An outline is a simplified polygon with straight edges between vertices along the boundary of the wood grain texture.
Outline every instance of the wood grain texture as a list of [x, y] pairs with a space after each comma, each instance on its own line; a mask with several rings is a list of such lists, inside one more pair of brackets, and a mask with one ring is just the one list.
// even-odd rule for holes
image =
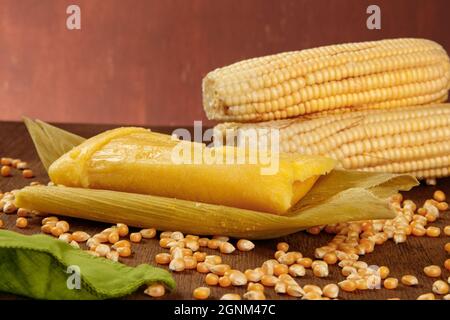
[[[437, 41], [450, 51], [450, 39], [448, 35], [448, 15], [450, 4], [449, 0], [376, 0], [382, 11], [382, 30], [370, 30], [366, 28], [366, 8], [374, 1], [362, 0], [230, 0], [222, 1], [200, 0], [136, 0], [129, 2], [117, 0], [1, 0], [0, 12], [0, 120], [18, 120], [25, 115], [49, 121], [91, 123], [116, 123], [159, 125], [192, 125], [193, 120], [206, 120], [201, 103], [201, 80], [208, 71], [243, 59], [291, 50], [296, 50], [329, 44], [397, 37], [424, 37]], [[78, 4], [81, 8], [81, 30], [70, 31], [66, 29], [66, 9], [69, 4]]]
[[[423, 267], [432, 264], [443, 266], [443, 262], [448, 258], [443, 248], [450, 238], [442, 235], [438, 238], [421, 238], [409, 237], [407, 243], [396, 245], [391, 241], [376, 247], [374, 252], [361, 258], [370, 265], [387, 265], [391, 270], [391, 275], [398, 278], [406, 274], [413, 274], [418, 277], [420, 285], [415, 288], [410, 288], [400, 285], [397, 290], [388, 290], [384, 289], [361, 292], [340, 294], [340, 298], [347, 299], [383, 299], [397, 297], [404, 299], [415, 299], [418, 295], [431, 291], [432, 279], [425, 277]], [[275, 251], [276, 243], [280, 241], [287, 241], [293, 250], [301, 251], [304, 256], [313, 257], [314, 248], [325, 245], [333, 236], [323, 233], [317, 236], [313, 236], [303, 232], [298, 233], [278, 239], [261, 241], [256, 241], [256, 250], [246, 253], [236, 253], [222, 256], [225, 262], [240, 270], [258, 267], [266, 260], [273, 257]], [[4, 156], [18, 158], [28, 161], [36, 175], [35, 181], [48, 182], [48, 177], [38, 159], [31, 141], [23, 125], [19, 123], [0, 122], [0, 157]], [[164, 298], [173, 299], [191, 299], [193, 289], [204, 284], [204, 276], [194, 271], [186, 271], [173, 274], [178, 286], [176, 292], [169, 294]], [[152, 239], [133, 246], [134, 252], [133, 257], [121, 260], [125, 263], [133, 266], [143, 263], [149, 263], [155, 266], [154, 257], [156, 253], [168, 251], [159, 247], [158, 240]], [[335, 283], [344, 279], [337, 266], [330, 266], [330, 276], [324, 279], [314, 278], [309, 270], [305, 277], [299, 278], [299, 283], [303, 285], [310, 283], [317, 284], [322, 286], [328, 283]], [[0, 214], [0, 218], [6, 222], [6, 228], [21, 233], [32, 234], [40, 232], [40, 218], [30, 219], [28, 229], [19, 229], [15, 227], [15, 215]], [[70, 218], [71, 231], [84, 230], [92, 234], [107, 228], [108, 224]], [[114, 126], [86, 125], [62, 125], [61, 127], [83, 136], [89, 137]], [[7, 191], [28, 185], [30, 180], [22, 178], [16, 171], [14, 176], [9, 178], [0, 177], [0, 190]], [[420, 186], [407, 193], [406, 197], [411, 199], [420, 205], [426, 199], [431, 197], [437, 187], [425, 186]], [[229, 292], [243, 293], [244, 289], [234, 288], [212, 288], [212, 298], [217, 299], [222, 295]], [[450, 195], [450, 178], [439, 180], [438, 187]], [[450, 224], [449, 212], [446, 211], [438, 222], [432, 224], [441, 227]], [[287, 299], [288, 297], [275, 294], [272, 289], [266, 289], [267, 296], [272, 299]], [[126, 299], [144, 299], [148, 297], [143, 294], [142, 290]], [[0, 299], [15, 299], [20, 297], [0, 293]], [[153, 130], [163, 132], [171, 132], [171, 128], [152, 128]], [[450, 276], [450, 272], [443, 269], [442, 279], [446, 280]], [[206, 249], [209, 254], [217, 254], [217, 251]]]

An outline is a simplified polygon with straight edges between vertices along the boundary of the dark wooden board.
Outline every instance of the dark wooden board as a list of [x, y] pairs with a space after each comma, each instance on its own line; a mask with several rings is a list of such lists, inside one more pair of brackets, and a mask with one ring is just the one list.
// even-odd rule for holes
[[[341, 293], [339, 298], [348, 299], [383, 299], [397, 297], [404, 299], [416, 299], [418, 295], [431, 291], [433, 280], [424, 276], [423, 269], [426, 265], [435, 264], [443, 266], [445, 259], [449, 258], [443, 248], [445, 243], [450, 241], [449, 237], [442, 235], [438, 238], [421, 238], [409, 237], [407, 242], [399, 245], [389, 241], [381, 246], [377, 246], [374, 252], [361, 258], [370, 265], [387, 265], [391, 270], [391, 275], [398, 278], [406, 274], [413, 274], [418, 277], [420, 284], [417, 288], [407, 288], [400, 284], [397, 290], [388, 290], [384, 289], [350, 293]], [[0, 177], [0, 190], [7, 191], [28, 185], [32, 181], [48, 182], [48, 178], [37, 156], [32, 143], [22, 123], [0, 122], [0, 157], [7, 157], [20, 158], [30, 163], [37, 177], [31, 180], [22, 178], [18, 171], [14, 171], [14, 176], [8, 178]], [[275, 250], [276, 243], [280, 241], [287, 241], [292, 249], [302, 252], [304, 256], [313, 257], [314, 248], [325, 245], [333, 236], [323, 233], [317, 236], [310, 235], [305, 232], [298, 233], [278, 239], [263, 241], [256, 241], [256, 248], [253, 252], [223, 255], [224, 261], [233, 267], [242, 270], [259, 266], [266, 260], [273, 257]], [[175, 273], [174, 277], [177, 283], [177, 291], [164, 297], [172, 299], [191, 299], [193, 289], [204, 284], [204, 276], [194, 271], [187, 271], [180, 273]], [[133, 266], [143, 263], [155, 264], [154, 259], [155, 253], [167, 251], [160, 248], [157, 240], [152, 239], [133, 246], [135, 252], [131, 258], [121, 259], [125, 263]], [[432, 196], [433, 192], [438, 188], [450, 195], [450, 178], [438, 180], [438, 186], [420, 186], [405, 194], [407, 198], [411, 199], [420, 205], [426, 199]], [[29, 226], [25, 229], [19, 229], [15, 227], [16, 215], [0, 214], [0, 218], [4, 220], [7, 229], [28, 234], [40, 233], [40, 218], [34, 218], [29, 221]], [[335, 283], [344, 279], [337, 266], [330, 266], [330, 277], [321, 279], [313, 277], [309, 270], [306, 276], [298, 279], [299, 283], [303, 285], [309, 283], [323, 285], [330, 283]], [[72, 230], [84, 230], [92, 234], [107, 228], [108, 224], [68, 218]], [[112, 127], [103, 125], [62, 125], [61, 127], [83, 136], [88, 137]], [[225, 293], [232, 292], [244, 293], [242, 288], [219, 288], [212, 288], [212, 298], [218, 298]], [[445, 212], [437, 222], [432, 224], [442, 228], [450, 223], [449, 212]], [[266, 289], [267, 297], [274, 299], [287, 299], [288, 297], [276, 294], [270, 289]], [[148, 298], [140, 291], [127, 299], [139, 299]], [[0, 299], [17, 299], [14, 295], [0, 293]], [[152, 128], [153, 130], [167, 133], [171, 132], [171, 128]], [[446, 280], [450, 276], [450, 272], [443, 269], [442, 279]], [[212, 254], [218, 254], [213, 250], [206, 250]]]

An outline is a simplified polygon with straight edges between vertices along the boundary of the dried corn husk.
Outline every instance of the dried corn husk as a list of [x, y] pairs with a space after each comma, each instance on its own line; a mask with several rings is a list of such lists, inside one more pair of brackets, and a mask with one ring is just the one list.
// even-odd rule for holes
[[48, 170], [49, 166], [63, 154], [71, 150], [75, 146], [83, 142], [85, 138], [79, 136], [38, 120], [34, 121], [28, 118], [24, 118], [24, 122], [30, 134], [42, 163], [46, 170]]
[[[401, 175], [337, 170], [320, 178], [311, 190], [285, 217], [261, 212], [163, 197], [113, 191], [63, 187], [59, 186], [54, 187], [36, 186], [23, 188], [16, 195], [16, 206], [39, 211], [111, 223], [122, 222], [135, 227], [155, 227], [161, 230], [178, 230], [188, 233], [209, 235], [217, 234], [254, 239], [274, 238], [292, 233], [312, 226], [356, 220], [393, 218], [394, 212], [390, 209], [387, 198], [399, 190], [408, 190], [419, 183], [411, 175]], [[38, 150], [44, 150], [50, 154], [45, 154], [45, 159], [55, 159], [62, 155], [62, 148], [51, 148], [52, 145], [61, 146], [69, 146], [72, 137], [55, 131], [53, 136], [44, 123], [40, 122], [40, 126], [34, 126], [35, 130], [30, 132]], [[42, 134], [38, 130], [45, 130], [46, 134]]]

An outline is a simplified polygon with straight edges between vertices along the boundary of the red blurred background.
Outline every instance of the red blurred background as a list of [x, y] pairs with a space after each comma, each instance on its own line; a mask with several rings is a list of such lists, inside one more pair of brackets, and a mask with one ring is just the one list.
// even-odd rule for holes
[[[387, 1], [323, 0], [137, 0], [130, 1], [110, 0], [0, 0], [0, 120], [19, 120], [24, 115], [56, 122], [67, 122], [186, 126], [196, 120], [205, 119], [201, 103], [201, 79], [208, 71], [241, 59], [328, 44], [396, 37], [424, 37], [438, 41], [450, 52], [449, 22], [450, 0], [391, 0]], [[380, 5], [382, 14], [382, 30], [368, 30], [366, 26], [366, 8], [371, 4]], [[66, 9], [71, 3], [81, 6], [81, 30], [67, 30], [66, 25]]]

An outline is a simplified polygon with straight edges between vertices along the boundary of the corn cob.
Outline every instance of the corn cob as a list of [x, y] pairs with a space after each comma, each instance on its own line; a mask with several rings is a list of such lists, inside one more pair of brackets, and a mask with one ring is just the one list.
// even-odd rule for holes
[[446, 100], [450, 84], [450, 68], [449, 57], [440, 45], [430, 40], [405, 38], [366, 42], [342, 44], [284, 53], [242, 61], [210, 72], [203, 80], [203, 105], [209, 119], [225, 121], [247, 122], [266, 121], [288, 118], [319, 112], [337, 110], [348, 107], [355, 109], [380, 109], [442, 102]]
[[339, 160], [341, 168], [377, 172], [408, 173], [420, 178], [438, 178], [450, 175], [450, 104], [436, 104], [424, 106], [402, 107], [386, 110], [356, 111], [304, 118], [289, 119], [253, 124], [225, 123], [217, 125], [215, 129], [223, 135], [228, 128], [230, 135], [240, 134], [238, 129], [261, 128], [278, 128], [280, 132], [280, 150], [284, 152], [297, 152], [302, 154], [327, 156]]

